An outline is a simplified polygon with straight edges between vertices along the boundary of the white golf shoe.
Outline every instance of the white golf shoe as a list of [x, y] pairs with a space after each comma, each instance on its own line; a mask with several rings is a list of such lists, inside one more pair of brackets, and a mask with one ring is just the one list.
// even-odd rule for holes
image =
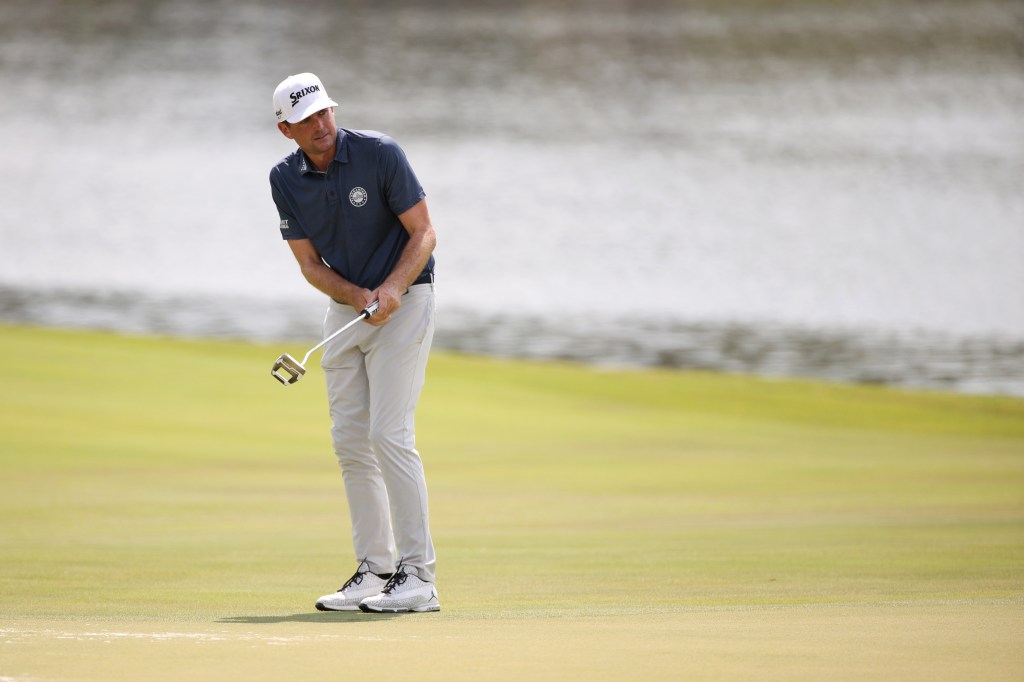
[[371, 572], [368, 564], [364, 560], [359, 566], [355, 574], [336, 592], [319, 598], [316, 603], [316, 608], [321, 611], [358, 611], [360, 602], [369, 597], [380, 594], [387, 584], [387, 580]]
[[367, 597], [358, 605], [363, 612], [391, 613], [418, 612], [433, 612], [441, 610], [434, 584], [420, 579], [415, 568], [401, 564], [378, 595]]

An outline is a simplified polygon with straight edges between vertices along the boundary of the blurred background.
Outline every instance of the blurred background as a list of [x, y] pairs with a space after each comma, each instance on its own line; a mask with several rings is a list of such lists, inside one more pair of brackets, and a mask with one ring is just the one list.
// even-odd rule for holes
[[426, 190], [438, 234], [438, 347], [506, 356], [564, 358], [611, 366], [668, 366], [1024, 396], [1024, 4], [1016, 0], [814, 0], [499, 2], [292, 2], [204, 0], [6, 0], [0, 6], [0, 321], [149, 333], [283, 341], [296, 347], [319, 336], [325, 298], [306, 284], [281, 237], [268, 183], [269, 168], [294, 148], [276, 129], [270, 98], [276, 84], [291, 73], [314, 71], [337, 102], [339, 126], [386, 131], [404, 147]]

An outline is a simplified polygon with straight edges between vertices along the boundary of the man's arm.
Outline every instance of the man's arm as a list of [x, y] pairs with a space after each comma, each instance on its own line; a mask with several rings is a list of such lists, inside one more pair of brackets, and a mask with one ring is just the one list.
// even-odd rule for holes
[[337, 301], [350, 305], [357, 310], [362, 310], [375, 300], [380, 302], [378, 311], [366, 321], [376, 326], [384, 325], [401, 305], [401, 297], [425, 267], [436, 244], [436, 233], [432, 225], [425, 199], [398, 216], [410, 236], [399, 260], [383, 284], [375, 291], [364, 289], [346, 280], [325, 264], [309, 239], [296, 239], [287, 241], [304, 277], [311, 285]]
[[398, 217], [411, 238], [404, 248], [399, 260], [383, 284], [371, 294], [370, 302], [377, 299], [380, 304], [378, 312], [367, 321], [378, 326], [387, 322], [401, 304], [401, 297], [425, 267], [436, 245], [436, 232], [431, 222], [426, 202], [424, 198]]
[[361, 288], [345, 279], [325, 264], [321, 258], [319, 253], [309, 239], [295, 239], [287, 241], [305, 279], [313, 286], [333, 299], [350, 305], [358, 310], [362, 310], [375, 300], [373, 293], [366, 289]]

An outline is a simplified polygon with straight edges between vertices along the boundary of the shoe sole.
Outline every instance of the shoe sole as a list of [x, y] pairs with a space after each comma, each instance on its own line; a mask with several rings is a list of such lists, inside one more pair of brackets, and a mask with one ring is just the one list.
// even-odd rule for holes
[[321, 611], [330, 612], [351, 612], [358, 611], [359, 607], [355, 605], [336, 608], [332, 608], [327, 606], [320, 602], [317, 602], [315, 606], [317, 610]]
[[428, 612], [438, 612], [442, 609], [439, 604], [430, 604], [418, 607], [410, 608], [398, 608], [372, 607], [361, 603], [358, 608], [365, 613], [406, 613], [415, 612], [419, 613]]

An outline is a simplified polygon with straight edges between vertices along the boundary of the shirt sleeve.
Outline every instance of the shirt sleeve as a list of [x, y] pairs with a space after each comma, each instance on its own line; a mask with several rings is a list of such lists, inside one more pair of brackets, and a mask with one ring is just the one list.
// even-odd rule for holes
[[274, 168], [271, 172], [270, 177], [271, 190], [273, 199], [279, 213], [281, 238], [285, 240], [302, 239], [308, 238], [295, 216], [290, 203], [279, 185], [281, 181], [278, 169]]
[[391, 211], [396, 215], [400, 215], [417, 204], [425, 197], [425, 192], [407, 159], [405, 152], [391, 137], [385, 135], [380, 138], [378, 146], [378, 159], [379, 179], [384, 196]]

